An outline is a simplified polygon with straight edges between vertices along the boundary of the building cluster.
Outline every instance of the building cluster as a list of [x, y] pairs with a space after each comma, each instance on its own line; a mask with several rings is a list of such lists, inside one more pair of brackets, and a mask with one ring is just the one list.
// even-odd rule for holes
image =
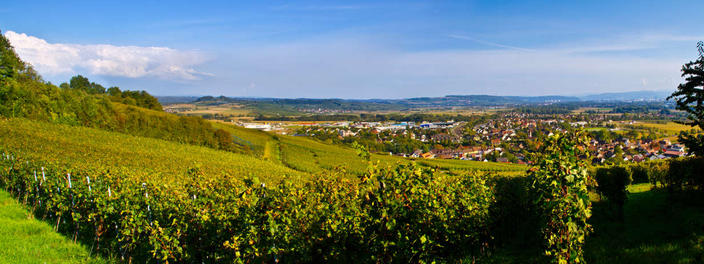
[[[389, 148], [389, 154], [414, 158], [456, 159], [521, 163], [529, 163], [526, 157], [529, 153], [537, 151], [544, 141], [544, 137], [574, 128], [603, 130], [619, 135], [613, 138], [599, 140], [591, 139], [589, 149], [594, 164], [624, 160], [636, 162], [685, 156], [686, 152], [682, 145], [665, 140], [656, 140], [630, 137], [625, 133], [616, 133], [621, 125], [635, 125], [635, 121], [628, 120], [614, 122], [601, 115], [595, 115], [591, 120], [581, 115], [566, 115], [547, 117], [520, 113], [506, 113], [480, 122], [456, 122], [451, 120], [444, 122], [308, 122], [286, 123], [241, 123], [243, 127], [283, 133], [291, 132], [291, 127], [297, 127], [295, 135], [313, 136], [322, 139], [335, 138], [341, 142], [350, 142], [364, 138], [380, 144], [407, 144], [405, 148]], [[408, 140], [418, 142], [418, 144], [408, 144]]]

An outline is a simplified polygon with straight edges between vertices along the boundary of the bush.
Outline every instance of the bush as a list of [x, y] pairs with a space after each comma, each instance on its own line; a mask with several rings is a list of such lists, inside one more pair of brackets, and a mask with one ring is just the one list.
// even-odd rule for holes
[[631, 174], [632, 183], [649, 183], [650, 181], [649, 177], [648, 168], [644, 165], [639, 164], [635, 165], [629, 166], [630, 176]]
[[546, 248], [545, 253], [552, 258], [553, 263], [580, 263], [584, 262], [582, 247], [592, 227], [586, 221], [591, 215], [591, 203], [589, 199], [588, 188], [592, 181], [587, 171], [587, 164], [580, 156], [586, 155], [586, 139], [583, 135], [558, 134], [548, 138], [535, 167], [531, 168], [530, 178], [543, 219], [542, 230]]
[[616, 167], [604, 168], [600, 168], [596, 170], [597, 191], [601, 196], [606, 198], [611, 206], [616, 208], [618, 218], [622, 220], [623, 214], [623, 207], [628, 195], [627, 187], [632, 181], [630, 176], [625, 167], [615, 166]]
[[665, 177], [665, 182], [668, 188], [671, 192], [675, 192], [685, 190], [697, 190], [701, 191], [704, 190], [704, 158], [700, 157], [693, 157], [689, 158], [685, 158], [671, 159], [669, 162], [669, 168]]
[[540, 243], [540, 215], [535, 202], [536, 198], [531, 190], [531, 182], [528, 177], [497, 176], [490, 177], [490, 183], [493, 187], [495, 195], [495, 203], [490, 209], [492, 222], [491, 233], [494, 238], [494, 243], [498, 246], [509, 244], [517, 245], [522, 248], [531, 247]]

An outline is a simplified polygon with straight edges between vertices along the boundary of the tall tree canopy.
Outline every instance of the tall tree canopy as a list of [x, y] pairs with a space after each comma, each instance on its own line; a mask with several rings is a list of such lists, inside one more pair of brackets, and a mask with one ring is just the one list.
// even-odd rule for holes
[[101, 85], [93, 82], [90, 82], [86, 77], [79, 75], [72, 77], [69, 83], [69, 88], [74, 89], [82, 90], [90, 94], [101, 94], [106, 92], [105, 88]]
[[[686, 111], [688, 121], [682, 122], [693, 127], [697, 126], [704, 131], [704, 42], [700, 41], [697, 45], [699, 53], [697, 60], [686, 63], [682, 68], [682, 77], [684, 77], [686, 82], [679, 85], [674, 93], [668, 97], [668, 100], [675, 99], [678, 110]], [[688, 147], [690, 152], [700, 156], [704, 156], [704, 135], [698, 135], [686, 132], [681, 132], [678, 139]]]

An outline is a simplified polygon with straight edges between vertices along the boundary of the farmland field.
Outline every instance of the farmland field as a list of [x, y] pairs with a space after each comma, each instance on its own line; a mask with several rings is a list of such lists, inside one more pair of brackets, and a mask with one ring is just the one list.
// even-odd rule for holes
[[664, 132], [671, 133], [675, 134], [680, 132], [681, 131], [685, 131], [697, 128], [673, 122], [669, 122], [663, 123], [641, 122], [636, 123], [634, 126], [640, 126], [648, 128], [652, 128], [664, 131]]

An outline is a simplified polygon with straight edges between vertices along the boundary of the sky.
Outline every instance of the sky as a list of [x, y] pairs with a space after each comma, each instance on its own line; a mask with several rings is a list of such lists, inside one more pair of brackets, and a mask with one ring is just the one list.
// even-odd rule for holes
[[219, 95], [243, 97], [311, 98], [407, 98], [411, 97], [478, 94], [503, 95], [581, 95], [598, 93], [649, 90], [674, 90], [681, 81], [681, 65], [697, 57], [696, 42], [704, 39], [701, 15], [704, 1], [304, 1], [25, 1], [5, 0], [0, 7], [0, 30], [11, 42], [22, 59], [32, 64], [46, 81], [58, 84], [79, 73], [107, 87], [114, 86], [131, 90], [144, 90], [157, 95]]

